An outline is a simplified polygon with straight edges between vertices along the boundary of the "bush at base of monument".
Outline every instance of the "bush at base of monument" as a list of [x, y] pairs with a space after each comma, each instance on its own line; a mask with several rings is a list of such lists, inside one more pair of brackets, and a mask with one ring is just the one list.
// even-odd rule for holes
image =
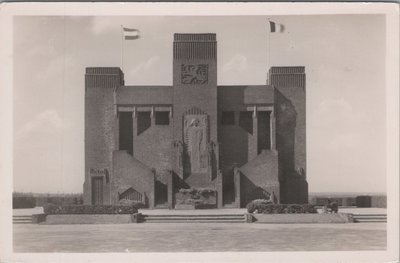
[[313, 205], [305, 204], [274, 204], [270, 203], [269, 204], [267, 200], [259, 199], [258, 200], [254, 200], [249, 203], [246, 207], [248, 212], [251, 213], [258, 212], [256, 213], [273, 214], [281, 214], [302, 213], [317, 213], [317, 211]]
[[217, 194], [216, 190], [212, 189], [204, 188], [191, 188], [187, 189], [183, 188], [179, 190], [179, 191], [175, 196], [177, 205], [191, 205], [196, 209], [216, 208], [217, 204]]
[[123, 200], [119, 200], [118, 205], [121, 206], [132, 206], [138, 209], [145, 208], [146, 206], [142, 202], [138, 202], [138, 201], [122, 199]]
[[48, 215], [65, 214], [134, 214], [138, 212], [138, 208], [134, 206], [125, 206], [103, 205], [77, 205], [65, 206], [49, 205], [44, 207], [44, 213]]

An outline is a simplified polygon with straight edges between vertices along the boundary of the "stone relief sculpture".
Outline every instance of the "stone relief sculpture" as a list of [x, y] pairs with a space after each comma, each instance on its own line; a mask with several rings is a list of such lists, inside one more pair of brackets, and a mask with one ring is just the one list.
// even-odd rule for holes
[[181, 67], [181, 80], [182, 84], [206, 84], [208, 81], [208, 64], [182, 64]]
[[207, 172], [208, 166], [208, 147], [207, 124], [207, 115], [186, 115], [185, 118], [184, 132], [185, 136], [185, 141], [189, 162], [190, 172], [195, 173], [200, 173]]
[[298, 168], [297, 169], [297, 174], [300, 175], [300, 176], [305, 178], [305, 172], [304, 168], [300, 167]]

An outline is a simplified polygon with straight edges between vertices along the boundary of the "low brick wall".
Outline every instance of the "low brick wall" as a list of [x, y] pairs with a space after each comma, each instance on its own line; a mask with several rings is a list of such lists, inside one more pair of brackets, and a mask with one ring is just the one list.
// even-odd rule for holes
[[46, 214], [32, 214], [32, 223], [33, 223], [37, 224], [45, 221], [46, 219]]
[[73, 214], [75, 215], [69, 214], [62, 214], [58, 215], [47, 215], [45, 221], [41, 224], [118, 224], [135, 223], [139, 222], [140, 218], [140, 214]]
[[353, 223], [353, 218], [351, 214], [338, 213], [336, 214], [247, 214], [247, 222], [261, 223], [282, 224], [293, 224], [297, 223], [301, 224], [306, 223]]

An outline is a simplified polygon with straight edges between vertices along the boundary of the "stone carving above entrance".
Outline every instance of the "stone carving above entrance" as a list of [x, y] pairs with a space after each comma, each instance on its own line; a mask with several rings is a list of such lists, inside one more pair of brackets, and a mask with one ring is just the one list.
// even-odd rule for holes
[[185, 146], [187, 154], [187, 158], [185, 164], [185, 171], [192, 173], [207, 173], [209, 164], [208, 141], [208, 119], [206, 114], [187, 114], [184, 118], [184, 136]]

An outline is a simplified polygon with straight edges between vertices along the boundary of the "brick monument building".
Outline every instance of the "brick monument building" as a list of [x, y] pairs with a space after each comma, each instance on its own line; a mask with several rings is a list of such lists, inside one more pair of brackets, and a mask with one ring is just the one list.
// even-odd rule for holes
[[127, 200], [141, 202], [151, 208], [163, 207], [176, 208], [176, 195], [182, 188], [201, 189], [212, 189], [216, 194], [216, 207], [244, 207], [250, 200], [268, 197], [279, 203], [308, 203], [308, 186], [306, 180], [306, 128], [305, 67], [273, 67], [268, 71], [267, 85], [245, 86], [217, 86], [217, 49], [216, 34], [175, 34], [173, 46], [173, 86], [129, 86], [124, 84], [124, 75], [120, 68], [105, 67], [86, 68], [85, 81], [85, 167], [84, 204], [117, 204]]

